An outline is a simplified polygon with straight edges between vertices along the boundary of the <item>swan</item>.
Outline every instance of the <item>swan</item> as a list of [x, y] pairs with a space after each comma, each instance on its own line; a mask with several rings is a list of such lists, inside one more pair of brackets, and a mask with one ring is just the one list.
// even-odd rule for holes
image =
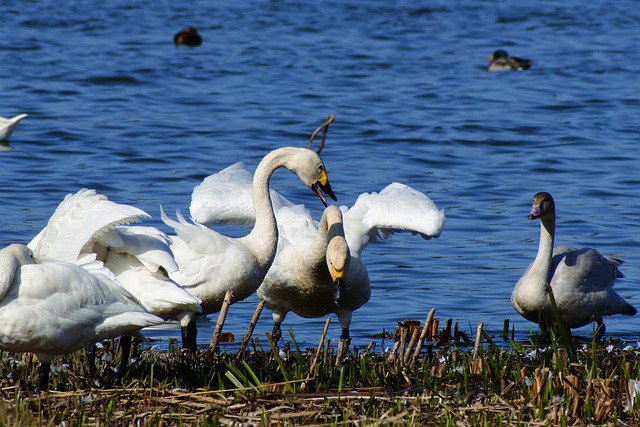
[[26, 245], [13, 244], [0, 250], [0, 349], [12, 352], [34, 352], [41, 363], [38, 369], [38, 383], [41, 390], [47, 390], [51, 361], [54, 356], [72, 352], [99, 341], [113, 338], [122, 334], [132, 334], [142, 328], [163, 323], [162, 319], [147, 312], [131, 294], [116, 284], [108, 277], [98, 273], [92, 273], [74, 264], [60, 261], [34, 258], [33, 253]]
[[[402, 183], [392, 183], [378, 193], [362, 193], [350, 209], [342, 205], [343, 227], [350, 258], [347, 271], [342, 279], [344, 286], [342, 301], [336, 301], [332, 292], [332, 279], [325, 273], [321, 275], [311, 275], [307, 272], [323, 260], [326, 243], [325, 218], [318, 224], [313, 220], [309, 211], [302, 205], [295, 205], [279, 195], [274, 201], [280, 235], [276, 257], [273, 264], [258, 291], [258, 295], [272, 312], [274, 323], [274, 336], [279, 336], [280, 326], [289, 310], [303, 317], [320, 317], [335, 313], [342, 328], [341, 341], [350, 340], [349, 328], [352, 320], [352, 313], [370, 300], [371, 289], [367, 269], [361, 257], [362, 250], [370, 243], [379, 239], [386, 239], [396, 232], [406, 231], [419, 234], [425, 239], [439, 237], [445, 222], [444, 211], [438, 209], [434, 202], [424, 194]], [[250, 224], [254, 215], [250, 201], [251, 174], [241, 161], [205, 179], [193, 190], [190, 211], [192, 218], [204, 226], [208, 226], [215, 222]]]
[[[178, 221], [168, 218], [161, 208], [161, 218], [166, 224], [174, 229], [177, 235], [171, 237], [173, 242], [171, 246], [179, 269], [170, 273], [170, 277], [194, 295], [202, 300], [202, 314], [208, 314], [220, 311], [227, 290], [233, 293], [232, 303], [242, 300], [254, 293], [262, 282], [274, 259], [278, 240], [278, 230], [269, 189], [270, 176], [278, 169], [282, 167], [296, 174], [306, 185], [312, 189], [326, 206], [326, 202], [320, 191], [335, 200], [335, 196], [329, 184], [326, 170], [322, 160], [318, 154], [306, 148], [284, 147], [269, 152], [259, 163], [252, 181], [252, 204], [255, 209], [255, 225], [249, 234], [240, 238], [230, 238], [197, 223], [187, 222], [178, 211]], [[183, 347], [192, 350], [196, 350], [196, 314], [194, 313], [188, 326], [183, 328]]]
[[490, 61], [487, 69], [491, 72], [516, 70], [520, 71], [529, 69], [533, 64], [532, 60], [509, 56], [505, 50], [499, 49], [494, 52], [487, 60]]
[[596, 321], [598, 326], [595, 339], [601, 339], [605, 332], [603, 316], [617, 314], [633, 315], [637, 310], [612, 289], [616, 277], [624, 277], [617, 268], [622, 264], [621, 260], [604, 256], [590, 248], [574, 248], [566, 246], [560, 246], [554, 249], [555, 226], [556, 218], [554, 198], [548, 192], [538, 192], [533, 197], [533, 205], [528, 220], [540, 219], [540, 239], [538, 253], [516, 284], [511, 297], [511, 303], [514, 309], [527, 320], [540, 324], [544, 332], [554, 321], [548, 289], [549, 285], [562, 320], [571, 328], [578, 328]]
[[[112, 277], [116, 283], [135, 296], [146, 311], [167, 320], [174, 319], [184, 323], [188, 313], [201, 311], [200, 301], [169, 278], [168, 273], [178, 268], [170, 248], [170, 240], [167, 235], [154, 227], [124, 225], [138, 222], [150, 216], [141, 209], [128, 205], [113, 202], [104, 195], [89, 189], [82, 189], [76, 193], [67, 195], [55, 210], [45, 227], [28, 245], [37, 257], [44, 257], [77, 264], [89, 270]], [[127, 366], [131, 337], [121, 337], [122, 361], [117, 374], [122, 375]]]
[[6, 141], [10, 136], [18, 125], [20, 121], [29, 116], [26, 114], [20, 114], [9, 119], [0, 117], [0, 141]]

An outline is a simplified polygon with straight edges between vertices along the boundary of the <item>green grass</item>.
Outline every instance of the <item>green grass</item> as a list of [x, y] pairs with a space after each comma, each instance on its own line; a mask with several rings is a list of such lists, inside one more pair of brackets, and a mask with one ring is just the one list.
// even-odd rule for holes
[[292, 341], [275, 349], [267, 334], [269, 345], [264, 351], [258, 344], [239, 361], [229, 353], [188, 355], [173, 347], [167, 352], [143, 351], [123, 380], [117, 382], [110, 374], [119, 361], [116, 349], [108, 342], [98, 350], [98, 386], [89, 376], [83, 352], [56, 358], [49, 393], [36, 392], [37, 362], [33, 356], [0, 353], [0, 426], [69, 425], [211, 426], [250, 423], [257, 425], [356, 425], [513, 426], [636, 425], [640, 423], [640, 405], [634, 401], [631, 407], [629, 394], [640, 377], [640, 351], [622, 350], [622, 343], [591, 343], [584, 348], [566, 347], [568, 336], [557, 336], [545, 345], [516, 343], [503, 347], [483, 346], [477, 356], [464, 341], [427, 341], [417, 359], [393, 357], [389, 354], [353, 350], [336, 366], [335, 349], [322, 345], [314, 372], [310, 372], [317, 348], [300, 349], [291, 331]]

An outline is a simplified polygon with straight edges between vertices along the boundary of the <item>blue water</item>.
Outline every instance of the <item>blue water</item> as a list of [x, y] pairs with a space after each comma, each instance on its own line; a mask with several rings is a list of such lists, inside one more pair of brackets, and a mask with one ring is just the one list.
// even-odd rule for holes
[[[188, 211], [191, 190], [204, 177], [242, 159], [253, 169], [264, 154], [278, 146], [305, 146], [310, 134], [330, 113], [337, 115], [322, 154], [340, 204], [351, 205], [361, 192], [378, 191], [395, 180], [425, 192], [447, 213], [447, 224], [439, 240], [425, 241], [411, 235], [398, 235], [363, 251], [373, 284], [372, 300], [354, 314], [351, 332], [355, 344], [367, 345], [374, 335], [406, 318], [423, 320], [432, 307], [442, 321], [452, 317], [466, 332], [474, 332], [478, 321], [484, 321], [492, 333], [499, 333], [507, 317], [523, 341], [535, 326], [515, 314], [509, 303], [510, 290], [537, 251], [538, 223], [527, 221], [533, 193], [544, 190], [553, 193], [558, 207], [557, 243], [596, 247], [604, 253], [623, 253], [625, 278], [616, 283], [617, 290], [640, 309], [639, 183], [640, 87], [638, 53], [640, 42], [640, 10], [635, 2], [538, 1], [525, 5], [518, 1], [434, 1], [308, 2], [274, 1], [211, 2], [105, 1], [55, 2], [50, 0], [17, 2], [0, 1], [0, 116], [29, 113], [10, 139], [10, 149], [0, 153], [0, 246], [29, 240], [42, 228], [62, 197], [84, 187], [95, 188], [117, 202], [134, 204], [154, 216], [148, 223], [170, 232], [159, 220], [159, 208]], [[291, 200], [308, 205], [319, 219], [322, 205], [293, 175], [278, 170], [271, 185]], [[485, 58], [498, 48], [536, 61], [527, 72], [487, 73]], [[291, 313], [283, 326], [292, 325], [298, 342], [317, 344], [325, 319], [299, 319]], [[256, 305], [255, 297], [231, 307], [225, 328], [241, 338]], [[638, 339], [638, 317], [613, 316], [607, 320], [608, 336], [634, 342]], [[174, 47], [173, 34], [189, 24], [197, 28], [205, 40], [196, 48]], [[200, 343], [207, 344], [216, 315], [200, 320]], [[260, 339], [272, 324], [266, 310], [255, 332]], [[149, 332], [158, 338], [180, 335], [175, 326]], [[340, 327], [334, 317], [329, 334], [337, 342]], [[577, 333], [588, 338], [592, 328], [584, 327]], [[245, 230], [229, 229], [225, 232], [240, 236]]]

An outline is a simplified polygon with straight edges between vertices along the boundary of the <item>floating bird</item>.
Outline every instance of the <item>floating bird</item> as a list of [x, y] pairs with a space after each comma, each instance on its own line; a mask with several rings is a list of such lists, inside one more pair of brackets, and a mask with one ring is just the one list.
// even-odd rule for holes
[[[301, 316], [314, 318], [336, 313], [342, 328], [341, 342], [348, 341], [352, 313], [368, 301], [371, 293], [368, 272], [360, 256], [362, 251], [369, 243], [379, 239], [386, 239], [396, 232], [406, 231], [419, 234], [425, 239], [439, 237], [445, 221], [444, 213], [424, 194], [400, 183], [392, 183], [379, 193], [362, 193], [351, 208], [342, 207], [344, 232], [350, 253], [350, 259], [346, 273], [343, 278], [344, 290], [338, 302], [334, 291], [333, 279], [326, 273], [327, 265], [323, 265], [323, 274], [310, 273], [323, 262], [328, 238], [324, 227], [332, 228], [330, 221], [325, 225], [326, 210], [320, 224], [313, 220], [309, 211], [302, 205], [294, 205], [279, 194], [273, 198], [280, 235], [276, 257], [263, 283], [258, 290], [258, 295], [272, 311], [274, 323], [274, 335], [278, 337], [280, 326], [289, 310]], [[242, 163], [237, 163], [218, 173], [208, 177], [199, 185], [194, 188], [190, 209], [193, 220], [209, 226], [215, 222], [251, 224], [253, 213], [250, 201], [251, 174]]]
[[529, 220], [540, 219], [540, 239], [538, 253], [516, 284], [511, 297], [511, 303], [515, 310], [526, 319], [539, 324], [543, 331], [555, 324], [549, 292], [549, 288], [563, 322], [570, 328], [578, 328], [596, 321], [598, 326], [595, 339], [601, 339], [605, 332], [603, 316], [617, 314], [633, 315], [637, 310], [612, 289], [615, 279], [624, 275], [617, 269], [623, 262], [618, 259], [604, 256], [590, 248], [574, 248], [563, 245], [553, 249], [555, 233], [556, 216], [554, 199], [548, 192], [539, 192], [533, 196], [533, 204]]
[[[161, 210], [161, 216], [164, 222], [175, 229], [177, 236], [172, 237], [173, 243], [171, 247], [179, 268], [177, 272], [170, 272], [170, 277], [202, 301], [203, 315], [220, 311], [227, 290], [233, 293], [232, 303], [242, 300], [254, 293], [262, 282], [274, 259], [278, 240], [278, 230], [269, 189], [270, 178], [274, 171], [282, 167], [294, 173], [326, 204], [320, 190], [335, 200], [335, 196], [329, 184], [325, 167], [319, 155], [309, 149], [285, 147], [273, 151], [266, 155], [257, 167], [252, 183], [252, 204], [255, 210], [255, 225], [249, 234], [241, 238], [230, 238], [214, 231], [200, 224], [187, 222], [178, 212], [178, 221], [170, 219]], [[183, 347], [196, 350], [195, 312], [192, 321], [187, 328], [183, 328]]]
[[488, 71], [492, 72], [499, 71], [522, 70], [528, 70], [533, 64], [532, 60], [513, 57], [509, 56], [505, 50], [500, 49], [495, 51], [487, 60], [489, 60]]
[[24, 245], [14, 244], [0, 250], [0, 349], [12, 352], [34, 352], [41, 363], [38, 369], [39, 377], [38, 385], [41, 390], [47, 390], [51, 362], [54, 356], [72, 352], [105, 339], [111, 339], [123, 334], [133, 334], [141, 328], [161, 324], [163, 319], [148, 313], [132, 295], [102, 274], [90, 272], [74, 264], [58, 261], [34, 258], [31, 250]]
[[21, 114], [9, 119], [0, 117], [0, 141], [6, 141], [10, 136], [13, 132], [21, 120], [29, 116], [26, 114]]
[[[105, 195], [99, 194], [94, 190], [82, 189], [76, 193], [67, 195], [49, 219], [48, 224], [28, 245], [37, 257], [44, 257], [73, 263], [92, 271], [96, 271], [111, 277], [121, 286], [136, 297], [143, 307], [149, 312], [166, 320], [173, 319], [187, 323], [183, 318], [189, 313], [201, 311], [200, 300], [182, 288], [168, 277], [168, 272], [178, 270], [170, 248], [170, 239], [161, 231], [153, 227], [126, 224], [136, 223], [149, 216], [146, 212], [135, 207], [110, 201]], [[122, 375], [127, 368], [131, 337], [121, 337], [122, 359], [117, 375]]]
[[202, 38], [195, 28], [191, 27], [186, 27], [181, 31], [175, 34], [174, 39], [174, 45], [179, 46], [183, 45], [186, 46], [199, 46], [202, 42]]

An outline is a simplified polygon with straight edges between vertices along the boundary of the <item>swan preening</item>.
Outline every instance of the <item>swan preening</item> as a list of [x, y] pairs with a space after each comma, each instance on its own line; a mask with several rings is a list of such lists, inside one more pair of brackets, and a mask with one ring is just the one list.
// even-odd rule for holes
[[133, 296], [107, 276], [96, 272], [90, 272], [72, 263], [34, 258], [31, 250], [24, 245], [14, 244], [0, 250], [0, 349], [12, 352], [31, 352], [36, 354], [41, 364], [39, 368], [39, 389], [47, 390], [51, 359], [55, 356], [72, 352], [101, 340], [113, 338], [123, 334], [133, 334], [141, 328], [161, 324], [164, 320], [147, 312]]
[[554, 324], [554, 316], [548, 290], [550, 286], [558, 310], [563, 322], [570, 328], [578, 328], [597, 321], [596, 339], [600, 339], [605, 333], [603, 316], [617, 314], [633, 315], [637, 310], [612, 289], [615, 279], [623, 276], [618, 269], [622, 261], [612, 257], [605, 257], [592, 248], [574, 248], [563, 245], [553, 249], [555, 234], [556, 217], [554, 200], [549, 193], [539, 192], [533, 196], [533, 204], [529, 220], [539, 219], [541, 224], [539, 248], [536, 257], [516, 284], [511, 297], [511, 303], [515, 310], [528, 320], [539, 324], [543, 330]]
[[[112, 278], [114, 282], [132, 294], [146, 311], [167, 320], [173, 319], [184, 322], [185, 313], [201, 311], [200, 301], [168, 278], [168, 271], [175, 271], [177, 267], [169, 246], [170, 240], [165, 234], [153, 227], [126, 224], [137, 223], [150, 215], [135, 207], [110, 201], [106, 196], [87, 189], [82, 189], [76, 193], [67, 195], [51, 216], [46, 226], [28, 245], [36, 256], [59, 260], [79, 265], [89, 271], [100, 273]], [[116, 375], [122, 375], [127, 368], [131, 338], [123, 335], [120, 340], [122, 351], [122, 360]]]
[[29, 116], [26, 114], [20, 114], [9, 119], [0, 117], [0, 142], [8, 140], [8, 139], [18, 125], [20, 121]]
[[[351, 208], [341, 207], [341, 216], [326, 209], [319, 223], [313, 220], [309, 211], [302, 205], [295, 205], [272, 190], [272, 197], [280, 235], [275, 259], [262, 284], [258, 289], [258, 295], [272, 312], [274, 323], [274, 334], [277, 339], [280, 333], [280, 325], [284, 320], [287, 313], [291, 311], [303, 317], [320, 317], [333, 313], [337, 315], [342, 328], [341, 340], [348, 340], [352, 313], [368, 301], [371, 293], [368, 272], [360, 256], [363, 249], [371, 242], [389, 237], [396, 232], [405, 231], [421, 235], [425, 240], [439, 236], [444, 225], [445, 217], [432, 200], [424, 194], [403, 184], [393, 183], [378, 193], [363, 193]], [[207, 178], [193, 190], [190, 212], [193, 219], [207, 226], [215, 222], [251, 224], [255, 216], [251, 201], [251, 174], [242, 163], [237, 163]], [[334, 286], [335, 278], [329, 274], [329, 255], [328, 244], [336, 234], [345, 236], [349, 251], [348, 266], [343, 278], [343, 292]], [[332, 255], [336, 260], [342, 255], [338, 252]], [[339, 294], [338, 302], [335, 293]]]
[[[249, 234], [240, 238], [230, 238], [196, 223], [190, 223], [178, 214], [178, 221], [170, 219], [161, 211], [161, 217], [166, 224], [174, 228], [177, 235], [172, 237], [173, 243], [171, 247], [179, 269], [170, 273], [170, 277], [202, 301], [203, 315], [220, 311], [227, 290], [233, 293], [232, 303], [242, 300], [254, 293], [262, 282], [274, 259], [278, 240], [278, 230], [269, 189], [270, 176], [278, 169], [282, 167], [296, 174], [306, 186], [312, 189], [326, 206], [321, 190], [335, 201], [335, 196], [329, 184], [325, 167], [319, 155], [311, 150], [303, 148], [285, 147], [273, 151], [266, 155], [257, 167], [252, 183], [252, 204], [255, 210], [255, 225]], [[183, 326], [183, 346], [192, 350], [196, 348], [196, 313], [192, 315], [187, 326]]]

